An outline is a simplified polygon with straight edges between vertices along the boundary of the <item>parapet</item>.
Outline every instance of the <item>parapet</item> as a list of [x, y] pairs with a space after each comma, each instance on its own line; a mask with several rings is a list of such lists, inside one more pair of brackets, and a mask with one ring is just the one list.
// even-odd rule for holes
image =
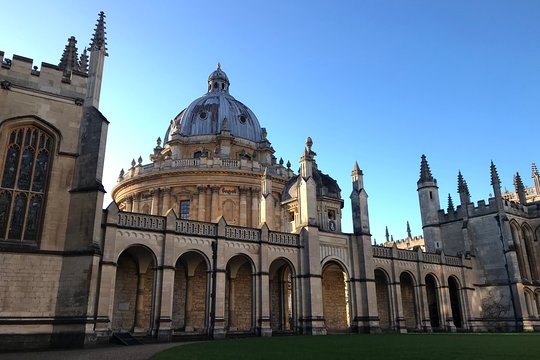
[[10, 59], [6, 58], [4, 52], [0, 50], [0, 81], [3, 89], [17, 88], [18, 89], [56, 95], [62, 97], [77, 99], [84, 99], [86, 95], [88, 73], [73, 70], [70, 76], [66, 77], [63, 70], [56, 65], [42, 62], [40, 68], [33, 66], [33, 59], [24, 57], [19, 55], [15, 55]]

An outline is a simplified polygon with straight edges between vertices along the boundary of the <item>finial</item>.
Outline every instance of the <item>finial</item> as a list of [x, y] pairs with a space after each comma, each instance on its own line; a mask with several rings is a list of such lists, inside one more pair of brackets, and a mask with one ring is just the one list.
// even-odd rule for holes
[[491, 162], [490, 168], [491, 178], [491, 185], [500, 187], [500, 181], [496, 167], [492, 159]]
[[408, 238], [412, 238], [410, 226], [409, 221], [407, 221], [407, 232]]
[[539, 174], [535, 163], [532, 163], [532, 177], [534, 178], [539, 176]]
[[94, 34], [92, 40], [90, 44], [90, 51], [104, 50], [106, 56], [108, 56], [107, 49], [105, 25], [105, 15], [103, 11], [101, 11], [98, 18]]
[[391, 242], [394, 242], [394, 239], [392, 234], [391, 237]]
[[221, 65], [219, 61], [217, 64], [217, 70], [220, 71], [221, 69]]
[[138, 161], [138, 166], [142, 166], [142, 160], [143, 162], [142, 156], [139, 156]]
[[75, 70], [79, 70], [79, 66], [78, 59], [77, 49], [76, 45], [77, 41], [75, 37], [71, 36], [68, 40], [68, 44], [66, 45], [59, 64], [59, 68], [64, 70], [64, 75], [66, 76], [70, 75], [71, 71]]
[[387, 225], [385, 228], [385, 234], [386, 240], [388, 243], [389, 239], [389, 233]]
[[520, 175], [517, 171], [514, 177], [514, 184], [516, 193], [517, 193], [520, 204], [526, 204], [526, 197], [525, 188]]
[[311, 150], [311, 149], [313, 142], [311, 138], [311, 137], [308, 136], [306, 140], [306, 147], [307, 147], [310, 152]]
[[280, 156], [279, 165], [283, 166], [284, 162], [284, 161]]
[[88, 53], [86, 48], [86, 46], [80, 56], [79, 61], [79, 71], [87, 73], [88, 71]]
[[227, 117], [224, 117], [222, 125], [222, 130], [229, 130], [228, 121]]
[[448, 197], [448, 205], [447, 212], [450, 213], [455, 211], [455, 210], [452, 198], [449, 192]]
[[161, 143], [162, 143], [161, 137], [158, 137], [156, 141], [157, 145], [157, 147], [161, 147]]
[[119, 174], [119, 179], [123, 178], [125, 173], [123, 168], [122, 168]]
[[132, 169], [136, 164], [135, 159], [133, 158], [131, 164]]
[[288, 160], [286, 165], [289, 170], [291, 166], [290, 160], [289, 162]]
[[459, 170], [458, 172], [458, 190], [457, 188], [458, 193], [462, 193], [467, 195], [468, 196], [470, 195], [467, 183], [464, 179], [462, 174]]
[[422, 182], [432, 181], [436, 182], [431, 173], [430, 168], [425, 155], [423, 154], [422, 153], [421, 160], [421, 165], [419, 183]]

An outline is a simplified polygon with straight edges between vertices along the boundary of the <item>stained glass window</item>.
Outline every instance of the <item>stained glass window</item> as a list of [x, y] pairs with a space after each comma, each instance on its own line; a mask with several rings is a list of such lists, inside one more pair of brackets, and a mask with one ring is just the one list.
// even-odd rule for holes
[[53, 141], [52, 137], [44, 131], [36, 127], [29, 126], [12, 129], [6, 139], [5, 148], [5, 156], [0, 166], [2, 177], [0, 185], [0, 240], [33, 242], [37, 241], [42, 220], [42, 215], [47, 182], [50, 166]]

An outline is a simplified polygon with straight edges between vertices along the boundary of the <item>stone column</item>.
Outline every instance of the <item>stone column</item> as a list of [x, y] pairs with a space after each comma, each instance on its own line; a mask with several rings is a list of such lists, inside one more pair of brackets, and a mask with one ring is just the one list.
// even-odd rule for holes
[[219, 215], [219, 195], [220, 187], [218, 186], [212, 186], [211, 189], [211, 221], [215, 223], [218, 219]]
[[206, 186], [199, 186], [197, 187], [198, 191], [198, 209], [197, 220], [201, 221], [205, 221], [205, 217], [206, 199]]
[[151, 191], [152, 198], [151, 209], [151, 215], [159, 215], [159, 202], [160, 192], [159, 188], [158, 188]]
[[161, 214], [163, 217], [166, 213], [171, 207], [171, 188], [162, 188], [161, 191], [163, 198], [161, 210]]
[[256, 227], [258, 228], [260, 224], [259, 211], [259, 195], [257, 189], [252, 189], [251, 192], [251, 210], [252, 214], [251, 219], [251, 225], [252, 227]]
[[242, 226], [247, 226], [247, 198], [246, 200], [247, 195], [247, 191], [248, 189], [244, 187], [240, 187], [239, 189], [240, 195], [239, 218], [239, 225]]
[[112, 327], [114, 308], [115, 287], [117, 264], [111, 261], [103, 261], [101, 267], [100, 292], [99, 290], [98, 308], [96, 326], [96, 332], [99, 338], [108, 338], [108, 333]]
[[131, 196], [127, 198], [126, 203], [126, 211], [128, 212], [132, 212], [133, 206], [133, 197]]
[[160, 309], [159, 324], [158, 339], [165, 341], [170, 341], [172, 333], [172, 313], [173, 305], [174, 283], [175, 270], [174, 266], [163, 266], [162, 275], [161, 300]]
[[263, 227], [261, 231], [261, 237], [260, 254], [259, 258], [260, 262], [260, 267], [257, 273], [255, 284], [256, 291], [254, 292], [258, 298], [256, 303], [258, 304], [258, 314], [257, 329], [260, 336], [271, 336], [272, 332], [270, 320], [270, 284], [269, 267], [270, 267], [268, 255], [269, 251], [268, 246], [268, 227]]
[[140, 205], [141, 197], [141, 193], [136, 193], [133, 197], [133, 201], [132, 212], [138, 213], [139, 211], [140, 213]]

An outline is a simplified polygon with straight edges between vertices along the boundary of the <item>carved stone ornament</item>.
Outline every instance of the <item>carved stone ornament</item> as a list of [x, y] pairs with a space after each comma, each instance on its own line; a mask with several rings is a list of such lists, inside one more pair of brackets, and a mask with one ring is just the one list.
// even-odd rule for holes
[[84, 99], [80, 98], [76, 98], [75, 100], [74, 98], [74, 103], [78, 106], [82, 106], [84, 102]]

